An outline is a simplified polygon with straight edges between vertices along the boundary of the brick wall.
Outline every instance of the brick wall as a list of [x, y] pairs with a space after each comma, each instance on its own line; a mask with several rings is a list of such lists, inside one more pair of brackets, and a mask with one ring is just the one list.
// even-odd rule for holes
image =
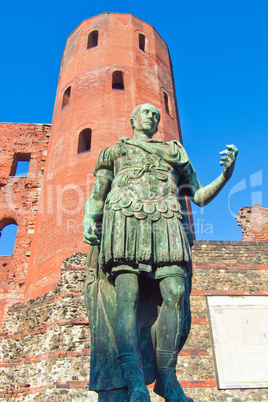
[[243, 235], [242, 240], [245, 241], [268, 241], [268, 208], [264, 208], [259, 205], [255, 205], [251, 207], [245, 207], [241, 208], [236, 218], [238, 225], [242, 227], [242, 231]]
[[[12, 220], [16, 222], [18, 226], [17, 234], [13, 256], [0, 256], [0, 329], [4, 317], [5, 319], [7, 308], [17, 301], [22, 300], [24, 291], [32, 240], [35, 228], [35, 224], [42, 181], [50, 130], [50, 126], [42, 124], [30, 124], [0, 123], [0, 140], [1, 144], [0, 165], [0, 219], [1, 229]], [[30, 154], [30, 162], [27, 177], [10, 176], [14, 173], [14, 157], [16, 153], [23, 154]]]

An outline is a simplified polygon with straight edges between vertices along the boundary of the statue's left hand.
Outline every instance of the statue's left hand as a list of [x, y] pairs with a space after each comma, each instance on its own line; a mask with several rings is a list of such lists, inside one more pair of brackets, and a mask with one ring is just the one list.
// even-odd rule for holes
[[85, 216], [83, 220], [83, 226], [84, 230], [83, 234], [84, 238], [83, 241], [89, 244], [93, 245], [99, 243], [99, 240], [96, 234], [97, 230], [96, 224], [94, 219], [91, 217], [89, 217]]
[[221, 155], [225, 155], [221, 157], [221, 159], [220, 164], [224, 166], [224, 168], [223, 175], [226, 180], [229, 180], [232, 175], [235, 163], [236, 158], [238, 153], [238, 150], [235, 145], [226, 145], [227, 149], [223, 151], [220, 152]]

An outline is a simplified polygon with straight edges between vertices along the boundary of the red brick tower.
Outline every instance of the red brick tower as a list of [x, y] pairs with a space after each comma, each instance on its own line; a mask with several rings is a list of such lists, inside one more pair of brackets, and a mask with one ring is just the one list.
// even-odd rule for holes
[[140, 103], [151, 102], [160, 110], [161, 118], [157, 137], [167, 140], [181, 139], [171, 62], [167, 45], [150, 25], [129, 14], [105, 13], [82, 22], [68, 38], [63, 55], [57, 92], [49, 146], [38, 213], [27, 278], [25, 299], [34, 298], [52, 290], [59, 279], [61, 262], [68, 256], [79, 251], [86, 252], [87, 247], [82, 240], [82, 227], [83, 207], [93, 183], [92, 171], [100, 150], [114, 144], [120, 136], [133, 136], [129, 121], [132, 110]]

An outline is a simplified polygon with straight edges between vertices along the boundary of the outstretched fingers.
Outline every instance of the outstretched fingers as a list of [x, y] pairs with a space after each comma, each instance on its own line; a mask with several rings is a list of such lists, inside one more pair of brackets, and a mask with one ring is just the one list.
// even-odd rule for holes
[[220, 166], [221, 165], [227, 166], [225, 165], [227, 164], [229, 160], [228, 157], [222, 157], [220, 162]]
[[227, 143], [225, 150], [220, 152], [220, 155], [224, 155], [221, 158], [220, 165], [223, 165], [224, 167], [223, 176], [228, 180], [231, 176], [233, 171], [236, 158], [238, 151], [237, 147], [234, 145], [233, 144], [229, 145]]
[[224, 155], [225, 154], [229, 156], [233, 155], [235, 158], [238, 152], [238, 150], [236, 146], [232, 144], [233, 145], [226, 145], [226, 150], [220, 152], [221, 155]]
[[233, 144], [229, 145], [226, 145], [226, 146], [228, 150], [233, 152], [235, 157], [236, 157], [236, 156], [238, 152], [238, 151], [237, 147]]
[[220, 152], [220, 155], [224, 155], [221, 159], [220, 164], [225, 166], [230, 162], [234, 161], [238, 152], [238, 150], [236, 146], [232, 144], [233, 145], [226, 145], [227, 150], [226, 148], [225, 150]]

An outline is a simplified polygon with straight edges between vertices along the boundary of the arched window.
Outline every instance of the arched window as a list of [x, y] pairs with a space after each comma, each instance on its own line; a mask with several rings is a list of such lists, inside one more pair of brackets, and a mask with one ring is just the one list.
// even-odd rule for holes
[[0, 222], [0, 256], [12, 256], [13, 254], [16, 237], [18, 227], [14, 219], [5, 219]]
[[65, 91], [63, 96], [62, 103], [62, 109], [69, 104], [71, 91], [71, 86], [69, 86]]
[[140, 33], [139, 36], [139, 46], [140, 50], [144, 51], [145, 52], [146, 43], [146, 39], [145, 35]]
[[91, 138], [92, 130], [88, 128], [82, 130], [79, 135], [78, 147], [77, 154], [89, 151], [91, 148]]
[[165, 111], [170, 115], [169, 100], [168, 96], [166, 92], [163, 92], [164, 98]]
[[13, 160], [12, 167], [11, 166], [10, 176], [27, 177], [30, 161], [31, 154], [29, 153], [15, 153]]
[[87, 49], [94, 47], [98, 45], [98, 30], [95, 30], [91, 32], [88, 36]]
[[121, 71], [114, 71], [112, 75], [112, 88], [115, 89], [124, 90], [124, 85], [123, 72]]

